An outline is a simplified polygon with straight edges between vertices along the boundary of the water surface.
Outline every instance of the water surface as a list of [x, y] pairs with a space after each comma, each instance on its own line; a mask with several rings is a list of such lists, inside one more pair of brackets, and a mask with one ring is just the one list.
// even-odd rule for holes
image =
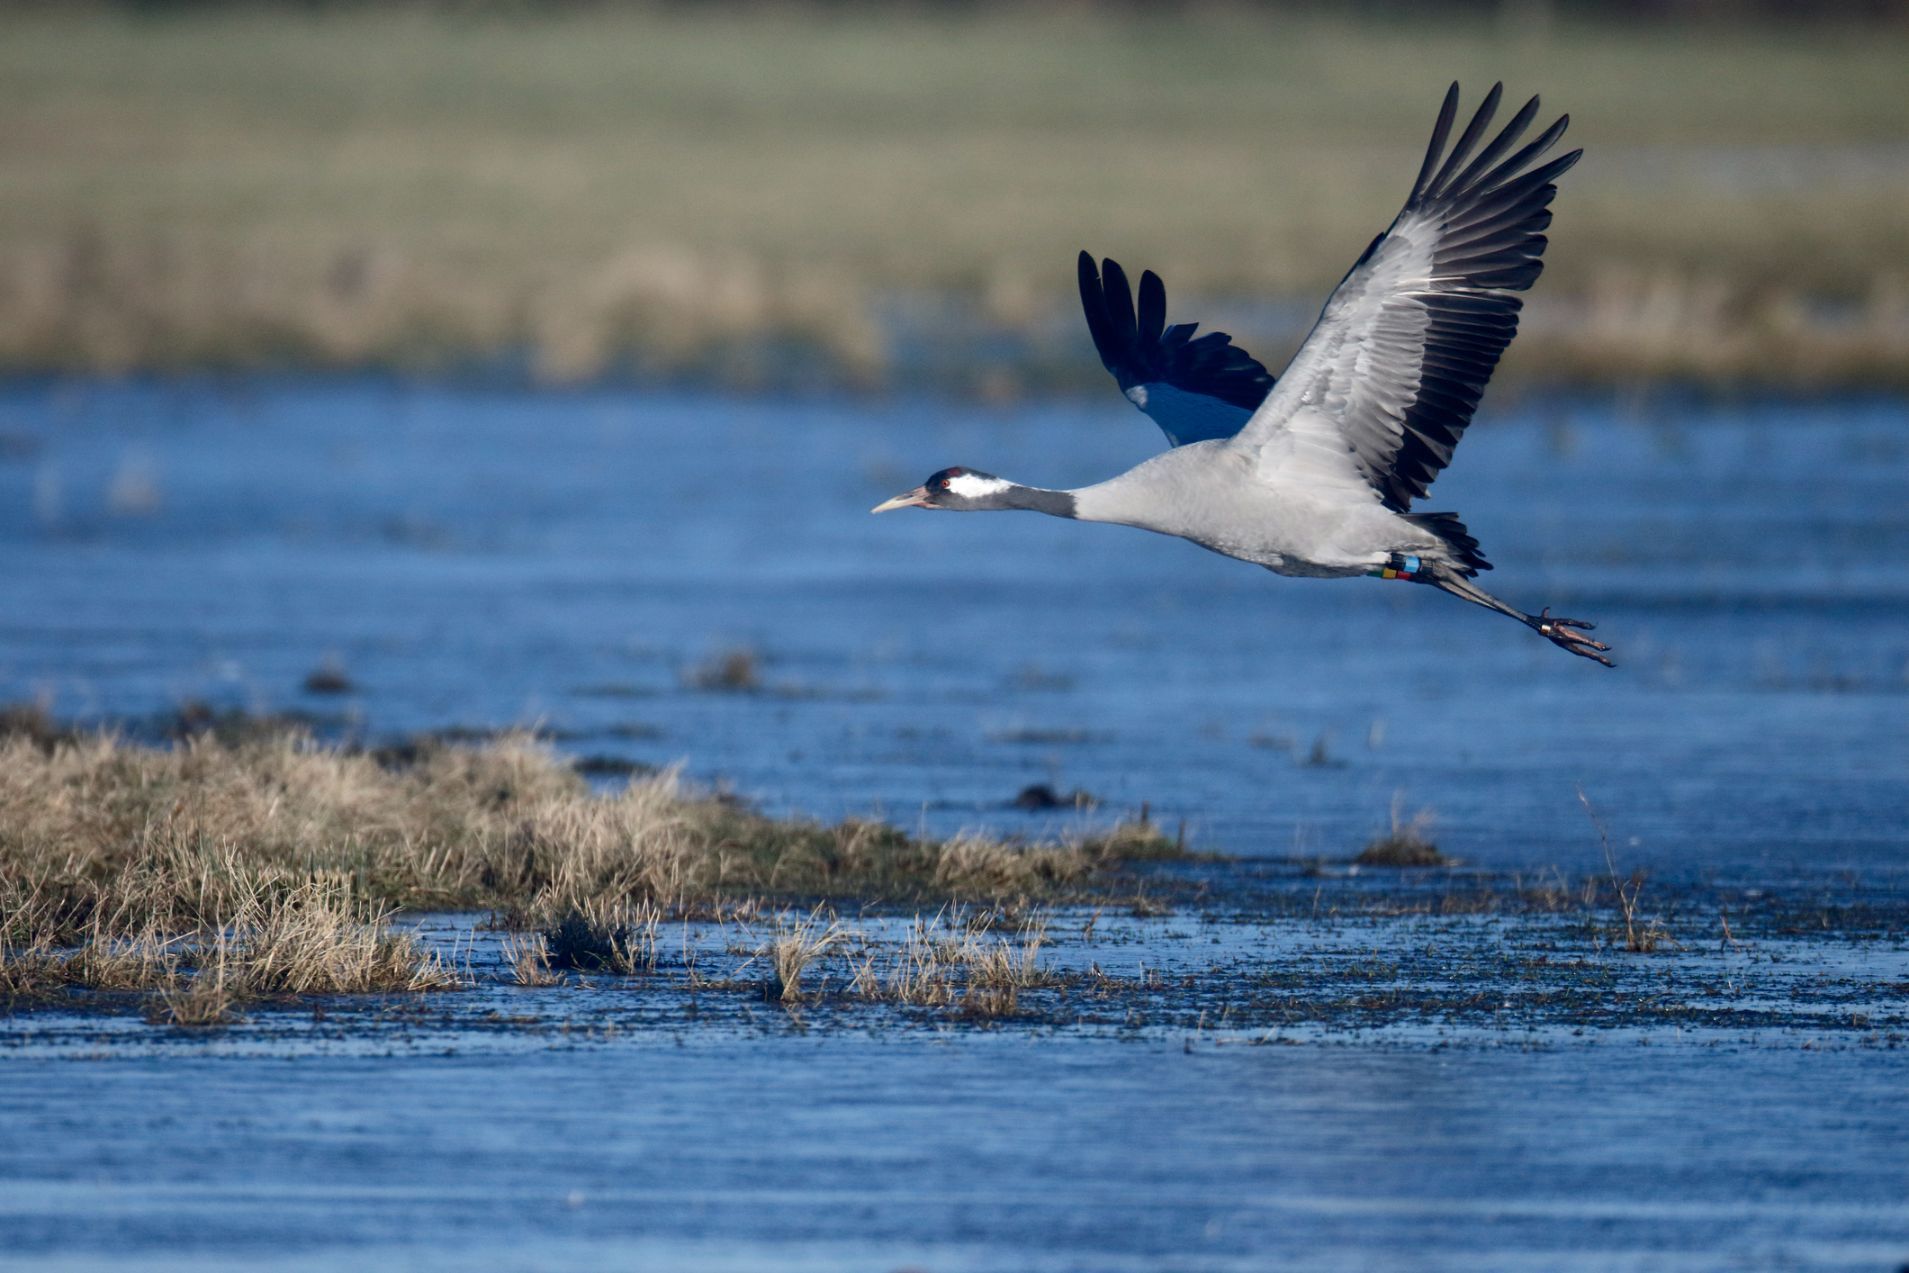
[[[209, 1038], [81, 1012], [13, 1017], [0, 1034], [0, 1263], [60, 1267], [580, 1267], [896, 1269], [1531, 1268], [1892, 1268], [1909, 1258], [1903, 924], [1908, 783], [1909, 411], [1900, 402], [1625, 406], [1557, 399], [1502, 407], [1473, 431], [1430, 504], [1459, 509], [1500, 568], [1486, 582], [1516, 604], [1597, 619], [1623, 664], [1616, 673], [1570, 658], [1506, 621], [1406, 584], [1290, 581], [1141, 532], [1015, 516], [866, 515], [872, 503], [953, 462], [1052, 487], [1089, 483], [1147, 455], [1152, 426], [1116, 400], [984, 406], [911, 399], [791, 402], [608, 390], [563, 394], [364, 379], [12, 384], [0, 394], [0, 699], [44, 698], [58, 714], [139, 723], [185, 702], [313, 714], [326, 731], [370, 736], [537, 723], [578, 755], [686, 767], [780, 811], [881, 814], [909, 827], [1051, 834], [1082, 817], [1007, 807], [1035, 781], [1187, 826], [1195, 845], [1255, 860], [1203, 904], [1052, 956], [1166, 984], [1102, 1013], [1046, 1009], [989, 1026], [730, 998], [694, 1009], [620, 985], [521, 992], [478, 957], [480, 988], [428, 1004], [334, 1004], [324, 1022], [277, 1008]], [[1642, 868], [1679, 944], [1656, 957], [1611, 950], [1603, 922], [1532, 936], [1489, 917], [1371, 928], [1307, 914], [1315, 884], [1286, 858], [1348, 856], [1394, 816], [1432, 810], [1434, 838], [1497, 882], [1606, 869], [1578, 788], [1600, 811], [1622, 869]], [[731, 648], [754, 652], [760, 684], [730, 693], [700, 686], [696, 669]], [[1724, 908], [1769, 906], [1764, 930], [1724, 937]], [[318, 696], [302, 685], [327, 660], [346, 670], [350, 693]]]
[[[1501, 411], [1475, 428], [1430, 503], [1460, 510], [1500, 567], [1485, 582], [1517, 604], [1597, 619], [1623, 661], [1617, 673], [1571, 658], [1509, 622], [1419, 587], [1379, 581], [1293, 581], [1145, 532], [1006, 515], [866, 514], [873, 502], [952, 462], [1053, 486], [1085, 484], [1144, 457], [1158, 441], [1150, 423], [1117, 400], [996, 407], [911, 400], [780, 402], [607, 391], [572, 395], [361, 380], [16, 384], [0, 395], [0, 697], [45, 697], [60, 713], [120, 717], [170, 709], [186, 698], [255, 709], [345, 713], [367, 732], [543, 723], [581, 752], [686, 766], [781, 811], [880, 812], [909, 826], [1035, 829], [1003, 803], [1036, 780], [1187, 822], [1200, 845], [1247, 856], [1351, 852], [1401, 808], [1433, 810], [1446, 849], [1491, 865], [1597, 863], [1597, 846], [1573, 792], [1580, 783], [1634, 857], [1661, 871], [1898, 873], [1909, 797], [1909, 525], [1896, 498], [1909, 477], [1909, 412], [1898, 402], [1636, 408], [1554, 401]], [[731, 647], [759, 655], [759, 692], [715, 694], [685, 684], [694, 668]], [[329, 658], [346, 668], [356, 692], [322, 699], [302, 692], [304, 677]]]

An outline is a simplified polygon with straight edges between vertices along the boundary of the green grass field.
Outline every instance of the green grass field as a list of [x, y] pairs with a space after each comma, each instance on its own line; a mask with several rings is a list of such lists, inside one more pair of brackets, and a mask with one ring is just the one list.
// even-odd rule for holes
[[1511, 366], [1515, 373], [1597, 379], [1668, 376], [1799, 384], [1897, 383], [1909, 375], [1909, 29], [1404, 25], [1200, 12], [1198, 19], [992, 10], [959, 21], [916, 12], [844, 16], [604, 10], [532, 21], [362, 10], [314, 16], [241, 9], [159, 20], [93, 12], [7, 15], [0, 73], [0, 364], [18, 369], [455, 363], [528, 351], [541, 374], [573, 378], [628, 364], [745, 376], [768, 336], [843, 378], [880, 381], [897, 365], [892, 313], [926, 297], [1089, 373], [1093, 359], [1072, 326], [1072, 255], [1082, 245], [1161, 272], [1195, 317], [1219, 318], [1272, 361], [1404, 195], [1445, 82], [1459, 77], [1472, 97], [1496, 78], [1575, 116], [1571, 140], [1589, 152], [1562, 188], [1550, 262]]

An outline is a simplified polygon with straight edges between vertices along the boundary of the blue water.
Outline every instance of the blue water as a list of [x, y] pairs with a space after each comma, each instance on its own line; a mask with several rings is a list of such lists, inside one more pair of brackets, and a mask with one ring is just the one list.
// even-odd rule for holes
[[744, 1039], [658, 1038], [534, 1053], [478, 1047], [449, 1054], [284, 1059], [184, 1054], [164, 1061], [14, 1062], [0, 1091], [0, 1120], [17, 1134], [0, 1152], [0, 1258], [61, 1267], [369, 1269], [1191, 1270], [1831, 1268], [1893, 1270], [1909, 1253], [1909, 1166], [1902, 1155], [1901, 1064], [1872, 1054], [1753, 1047], [1698, 1053], [1628, 1043], [1567, 1050], [1446, 1051], [1281, 1046], [1183, 1050], [1176, 1041], [1079, 1046], [1016, 1034], [888, 1041], [785, 1033]]
[[[1909, 1063], [1900, 1028], [1909, 806], [1909, 404], [1623, 404], [1553, 398], [1500, 406], [1469, 437], [1431, 505], [1459, 509], [1500, 568], [1486, 582], [1513, 603], [1596, 619], [1623, 664], [1615, 673], [1567, 656], [1509, 622], [1406, 584], [1288, 581], [1161, 537], [1024, 516], [866, 515], [870, 505], [955, 462], [1047, 486], [1086, 484], [1149, 454], [1152, 426], [1118, 402], [779, 401], [605, 390], [568, 394], [360, 379], [15, 383], [0, 389], [0, 700], [41, 699], [59, 716], [137, 722], [186, 702], [316, 714], [323, 729], [376, 738], [427, 729], [539, 724], [577, 754], [684, 766], [778, 811], [879, 813], [909, 827], [1051, 833], [1079, 819], [1006, 807], [1031, 782], [1095, 793], [1104, 818], [1147, 805], [1203, 847], [1251, 858], [1350, 854], [1393, 817], [1430, 809], [1440, 846], [1489, 870], [1604, 872], [1579, 786], [1608, 826], [1621, 869], [1647, 868], [1653, 905], [1685, 885], [1665, 952], [1630, 957], [1567, 914], [1536, 938], [1496, 922], [1322, 924], [1294, 914], [1183, 915], [1104, 930], [1116, 953], [1061, 939], [1054, 959], [1171, 974], [1130, 1029], [1117, 996], [1090, 1028], [1055, 1014], [996, 1026], [785, 1010], [737, 995], [701, 1008], [634, 983], [520, 992], [487, 963], [475, 988], [416, 1007], [255, 1008], [244, 1026], [193, 1036], [118, 1017], [40, 1013], [0, 1020], [0, 1266], [46, 1268], [1087, 1270], [1222, 1269], [1893, 1269], [1909, 1259]], [[1801, 926], [1731, 939], [1708, 908], [1722, 886], [1780, 897]], [[731, 648], [755, 652], [762, 684], [750, 693], [699, 689], [695, 669]], [[1868, 917], [1844, 931], [1805, 924], [1831, 895]], [[302, 682], [327, 662], [348, 672], [352, 693], [314, 696]]]
[[[1772, 878], [1837, 870], [1900, 881], [1909, 808], [1909, 594], [1909, 408], [1900, 402], [1632, 406], [1552, 400], [1504, 408], [1475, 427], [1430, 505], [1460, 509], [1500, 568], [1485, 581], [1516, 604], [1597, 619], [1623, 664], [1615, 673], [1571, 658], [1507, 621], [1414, 586], [1376, 581], [1292, 581], [1147, 533], [1019, 515], [866, 514], [871, 504], [954, 462], [1045, 485], [1084, 485], [1145, 457], [1158, 435], [1118, 399], [997, 406], [901, 399], [790, 402], [614, 391], [562, 394], [359, 380], [14, 384], [0, 393], [0, 698], [41, 698], [62, 715], [127, 717], [197, 700], [252, 709], [343, 713], [374, 736], [442, 726], [547, 725], [577, 751], [685, 766], [780, 811], [879, 813], [911, 827], [1052, 830], [1004, 802], [1040, 780], [1186, 824], [1197, 845], [1244, 856], [1353, 852], [1392, 815], [1429, 810], [1446, 851], [1491, 866], [1603, 866], [1575, 792], [1581, 784], [1630, 861], [1660, 872]], [[762, 691], [719, 695], [687, 686], [692, 669], [732, 647], [759, 655]], [[358, 687], [344, 700], [303, 694], [303, 677], [331, 658]]]

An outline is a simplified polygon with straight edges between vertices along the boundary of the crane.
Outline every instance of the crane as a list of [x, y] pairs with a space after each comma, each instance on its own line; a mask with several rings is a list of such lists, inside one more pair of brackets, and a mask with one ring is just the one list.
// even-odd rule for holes
[[1165, 285], [1150, 270], [1141, 275], [1137, 310], [1123, 269], [1080, 253], [1077, 282], [1097, 352], [1127, 398], [1162, 427], [1170, 449], [1106, 481], [1069, 491], [1028, 487], [970, 467], [947, 467], [872, 512], [911, 507], [951, 511], [1026, 510], [1074, 520], [1118, 524], [1174, 536], [1287, 576], [1329, 578], [1372, 576], [1424, 584], [1518, 621], [1562, 649], [1610, 667], [1609, 646], [1588, 636], [1589, 621], [1523, 612], [1476, 584], [1490, 564], [1456, 513], [1410, 511], [1450, 461], [1501, 355], [1516, 333], [1523, 292], [1540, 276], [1555, 180], [1582, 157], [1580, 149], [1543, 161], [1569, 125], [1565, 115], [1520, 146], [1540, 107], [1534, 96], [1487, 142], [1503, 91], [1495, 84], [1448, 151], [1460, 95], [1455, 82], [1444, 98], [1422, 165], [1404, 206], [1333, 291], [1313, 328], [1277, 381], [1224, 333], [1197, 334], [1197, 324], [1166, 325]]

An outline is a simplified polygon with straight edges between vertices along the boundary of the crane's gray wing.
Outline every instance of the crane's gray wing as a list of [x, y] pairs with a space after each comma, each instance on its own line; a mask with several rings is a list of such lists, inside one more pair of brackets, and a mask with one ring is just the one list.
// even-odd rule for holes
[[1494, 86], [1448, 155], [1444, 153], [1457, 107], [1458, 85], [1447, 93], [1413, 191], [1390, 228], [1372, 242], [1328, 300], [1315, 326], [1268, 398], [1238, 437], [1238, 444], [1257, 450], [1262, 474], [1299, 462], [1316, 475], [1329, 451], [1339, 457], [1329, 466], [1361, 477], [1387, 506], [1403, 513], [1447, 465], [1502, 354], [1517, 331], [1521, 293], [1540, 275], [1555, 179], [1579, 160], [1581, 150], [1532, 166], [1562, 135], [1569, 121], [1565, 115], [1509, 157], [1539, 109], [1534, 96], [1474, 158], [1499, 104], [1502, 86]]
[[1078, 259], [1079, 288], [1087, 323], [1104, 367], [1114, 375], [1124, 395], [1159, 425], [1172, 445], [1234, 436], [1273, 388], [1273, 376], [1223, 331], [1195, 337], [1198, 323], [1165, 324], [1166, 301], [1163, 283], [1152, 271], [1142, 272], [1137, 312], [1124, 270], [1109, 258], [1097, 273], [1092, 256], [1083, 250]]

